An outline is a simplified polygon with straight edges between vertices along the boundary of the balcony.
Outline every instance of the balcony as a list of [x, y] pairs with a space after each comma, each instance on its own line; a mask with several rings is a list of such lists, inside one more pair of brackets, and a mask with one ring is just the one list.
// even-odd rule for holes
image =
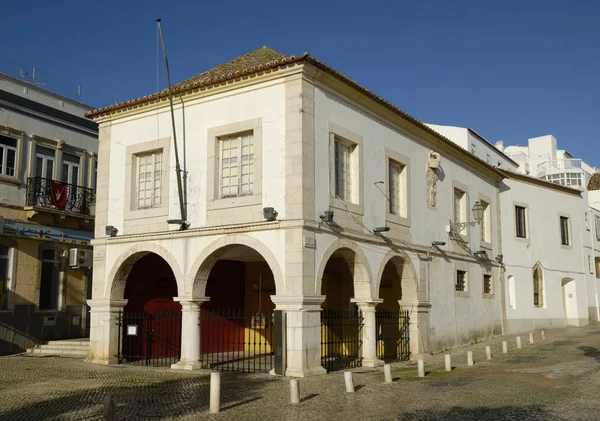
[[38, 177], [30, 177], [27, 182], [26, 201], [26, 206], [51, 210], [51, 211], [64, 212], [79, 215], [85, 217], [93, 217], [93, 207], [95, 203], [95, 194], [91, 188], [65, 183], [59, 181]]
[[538, 165], [537, 170], [537, 176], [542, 177], [550, 173], [572, 170], [581, 170], [582, 160], [580, 159], [559, 159], [553, 160], [546, 161]]

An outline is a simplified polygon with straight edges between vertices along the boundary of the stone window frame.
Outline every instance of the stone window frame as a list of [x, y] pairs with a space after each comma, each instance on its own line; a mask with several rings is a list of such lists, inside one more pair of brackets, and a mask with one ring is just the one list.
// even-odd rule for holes
[[[457, 181], [453, 180], [452, 183], [451, 206], [451, 219], [452, 223], [459, 222], [471, 222], [472, 220], [470, 213], [470, 200], [469, 189], [467, 185]], [[464, 214], [457, 219], [455, 215], [455, 191], [458, 190], [464, 192], [464, 203], [461, 210]], [[468, 243], [470, 239], [470, 224], [458, 234], [462, 240]]]
[[[523, 202], [513, 202], [512, 205], [513, 210], [514, 232], [514, 237], [515, 241], [529, 243], [530, 239], [530, 209], [528, 204]], [[517, 237], [517, 225], [516, 208], [520, 207], [525, 209], [525, 237]]]
[[[58, 179], [62, 179], [62, 168], [64, 160], [64, 152], [77, 157], [79, 161], [78, 166], [78, 186], [87, 187], [87, 183], [85, 175], [86, 173], [87, 155], [87, 151], [81, 148], [63, 143], [61, 148], [62, 150], [60, 160], [60, 169], [57, 164], [56, 172], [58, 170], [58, 174], [55, 173], [55, 177]], [[71, 182], [67, 179], [66, 183], [68, 184]], [[65, 183], [64, 179], [59, 181]]]
[[[484, 270], [482, 274], [482, 294], [483, 298], [487, 299], [491, 299], [495, 298], [495, 292], [496, 290], [494, 282], [495, 278], [492, 272], [488, 270]], [[485, 293], [485, 279], [488, 275], [490, 278], [490, 292]]]
[[[147, 218], [155, 218], [168, 216], [169, 212], [170, 166], [170, 152], [171, 138], [167, 137], [132, 145], [126, 147], [125, 184], [125, 206], [124, 221]], [[136, 189], [137, 184], [135, 175], [136, 171], [136, 157], [141, 154], [148, 153], [162, 149], [163, 159], [163, 188], [161, 196], [161, 206], [139, 209], [137, 208], [136, 197]]]
[[[214, 210], [255, 205], [262, 205], [262, 117], [248, 120], [212, 127], [207, 130], [207, 211]], [[220, 198], [219, 193], [220, 177], [219, 152], [218, 143], [220, 138], [250, 131], [253, 133], [254, 165], [253, 193], [250, 195]]]
[[[572, 219], [569, 213], [558, 213], [559, 219], [559, 237], [562, 250], [563, 249], [572, 250], [573, 248], [573, 240]], [[563, 218], [566, 218], [567, 226], [567, 244], [563, 244], [562, 231], [562, 222]]]
[[12, 294], [14, 291], [16, 283], [17, 265], [18, 260], [17, 257], [18, 247], [18, 243], [14, 240], [9, 237], [0, 236], [0, 244], [8, 247], [8, 256], [7, 273], [8, 277], [5, 288], [6, 297], [5, 298], [5, 306], [2, 310], [7, 310], [11, 309], [12, 305]]
[[25, 139], [25, 132], [18, 130], [8, 126], [0, 125], [0, 134], [17, 139], [15, 173], [15, 177], [0, 175], [0, 181], [14, 184], [18, 185], [22, 185], [25, 181], [23, 175], [23, 155]]
[[[491, 198], [483, 194], [479, 194], [478, 197], [480, 204], [483, 200], [487, 205], [486, 209], [484, 210], [483, 219], [480, 226], [478, 231], [479, 233], [480, 247], [491, 251], [493, 248], [493, 232], [494, 234], [493, 225], [493, 206]], [[486, 234], [490, 237], [488, 242], [485, 238], [482, 238], [481, 234], [482, 226], [486, 226]]]
[[[453, 289], [455, 297], [459, 297], [470, 298], [470, 277], [471, 277], [469, 264], [466, 262], [454, 262], [453, 267]], [[456, 288], [457, 279], [458, 271], [462, 271], [465, 272], [465, 289], [462, 291], [457, 291]]]
[[[349, 210], [354, 214], [364, 216], [364, 185], [363, 162], [364, 148], [363, 137], [337, 124], [329, 122], [329, 152], [330, 178], [329, 182], [330, 186], [329, 192], [330, 198], [330, 207], [346, 212]], [[335, 167], [334, 144], [336, 140], [353, 146], [351, 166], [353, 196], [352, 201], [338, 199], [335, 194]]]
[[[384, 180], [385, 186], [385, 192], [388, 200], [386, 200], [386, 221], [407, 227], [411, 227], [411, 218], [410, 205], [411, 201], [410, 164], [410, 159], [407, 157], [399, 153], [388, 148], [385, 148], [385, 168], [384, 172], [385, 176]], [[403, 167], [400, 177], [401, 213], [397, 214], [390, 213], [389, 208], [389, 169], [390, 161], [400, 165]]]

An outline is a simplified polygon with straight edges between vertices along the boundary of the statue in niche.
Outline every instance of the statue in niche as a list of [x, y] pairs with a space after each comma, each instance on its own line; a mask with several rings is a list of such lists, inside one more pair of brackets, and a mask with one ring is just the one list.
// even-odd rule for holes
[[435, 208], [437, 204], [437, 185], [438, 177], [434, 169], [428, 167], [426, 177], [427, 190], [428, 206], [432, 208]]

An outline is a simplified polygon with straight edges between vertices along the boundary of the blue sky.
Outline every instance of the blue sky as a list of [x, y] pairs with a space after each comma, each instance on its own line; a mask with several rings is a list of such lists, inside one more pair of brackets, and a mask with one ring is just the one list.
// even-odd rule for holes
[[[178, 82], [244, 53], [266, 45], [290, 55], [308, 51], [424, 122], [471, 127], [492, 141], [503, 139], [506, 144], [526, 144], [528, 138], [548, 134], [556, 136], [560, 147], [600, 168], [600, 138], [597, 128], [600, 117], [600, 24], [600, 1], [473, 1], [307, 2], [255, 1], [250, 2], [152, 1], [22, 1], [3, 2], [0, 30], [0, 72], [18, 71], [19, 63], [30, 69], [33, 65], [56, 78], [47, 80], [74, 93], [75, 85], [82, 85], [82, 99], [94, 106], [131, 99], [154, 92], [157, 86], [156, 53], [156, 18], [162, 18], [173, 82]], [[164, 88], [167, 82], [160, 62], [159, 85]]]

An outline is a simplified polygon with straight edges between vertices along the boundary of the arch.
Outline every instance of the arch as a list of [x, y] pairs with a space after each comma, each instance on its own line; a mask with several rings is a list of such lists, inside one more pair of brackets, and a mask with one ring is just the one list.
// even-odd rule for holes
[[388, 263], [392, 262], [395, 266], [401, 280], [402, 300], [411, 301], [418, 301], [418, 278], [412, 261], [407, 253], [401, 251], [399, 252], [390, 251], [383, 258], [378, 270], [377, 276], [374, 283], [374, 293], [378, 295], [384, 271]]
[[[284, 289], [284, 281], [280, 266], [277, 260], [266, 245], [259, 240], [253, 237], [245, 235], [229, 235], [221, 238], [214, 241], [202, 250], [200, 254], [195, 260], [188, 274], [188, 280], [187, 284], [191, 283], [191, 295], [195, 298], [200, 298], [205, 296], [206, 287], [209, 275], [214, 265], [231, 246], [245, 246], [252, 249], [262, 256], [272, 271], [277, 292], [281, 293]], [[188, 292], [187, 290], [181, 290]]]
[[372, 273], [366, 257], [362, 249], [355, 242], [344, 239], [338, 239], [328, 246], [323, 254], [320, 261], [315, 282], [315, 292], [318, 296], [322, 288], [322, 280], [327, 263], [334, 253], [338, 252], [344, 259], [347, 263], [352, 273], [354, 285], [354, 292], [355, 298], [367, 298], [369, 299], [373, 297], [372, 282]]
[[532, 295], [534, 307], [544, 307], [544, 294], [543, 269], [540, 263], [538, 262], [532, 267]]
[[135, 263], [141, 258], [151, 253], [155, 254], [165, 260], [172, 270], [176, 280], [178, 291], [185, 291], [182, 284], [183, 276], [180, 268], [172, 254], [162, 247], [154, 243], [141, 243], [129, 248], [126, 252], [122, 253], [113, 265], [109, 274], [107, 288], [110, 293], [110, 299], [117, 300], [123, 299], [124, 295], [126, 282], [129, 274]]

